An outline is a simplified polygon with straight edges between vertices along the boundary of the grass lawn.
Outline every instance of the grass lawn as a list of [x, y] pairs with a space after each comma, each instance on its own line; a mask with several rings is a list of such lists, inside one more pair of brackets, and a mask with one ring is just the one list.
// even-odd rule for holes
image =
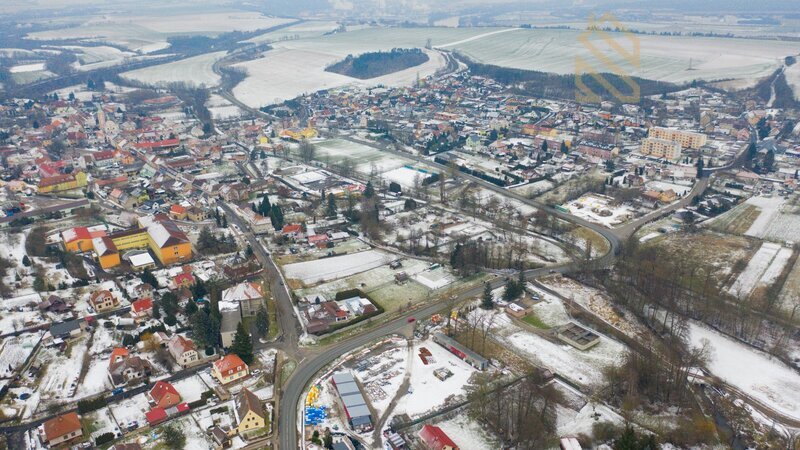
[[546, 330], [552, 328], [545, 323], [534, 313], [530, 312], [521, 320], [537, 328]]

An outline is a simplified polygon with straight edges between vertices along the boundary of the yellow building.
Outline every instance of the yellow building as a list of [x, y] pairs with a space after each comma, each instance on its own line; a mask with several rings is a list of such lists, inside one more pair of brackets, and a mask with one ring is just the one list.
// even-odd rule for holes
[[687, 148], [698, 149], [706, 144], [707, 138], [705, 134], [701, 133], [680, 130], [661, 127], [654, 127], [649, 129], [648, 136], [651, 138], [662, 139], [679, 143], [682, 148]]
[[41, 179], [38, 186], [39, 193], [49, 193], [62, 192], [82, 188], [87, 186], [87, 177], [85, 173], [80, 171], [67, 174], [58, 175]]
[[680, 158], [681, 154], [681, 145], [677, 142], [663, 139], [647, 137], [642, 141], [641, 150], [641, 154], [650, 155], [659, 158], [664, 158], [670, 160], [676, 160]]
[[214, 362], [212, 366], [212, 375], [222, 384], [227, 384], [245, 377], [249, 374], [249, 369], [247, 365], [240, 357], [235, 354], [229, 354]]
[[93, 247], [92, 243], [93, 239], [106, 236], [106, 225], [96, 225], [98, 226], [86, 227], [76, 227], [65, 230], [61, 234], [62, 242], [66, 251], [73, 252], [81, 252], [92, 251]]
[[263, 406], [259, 398], [245, 387], [235, 399], [235, 417], [237, 421], [237, 432], [242, 433], [250, 431], [262, 429], [266, 426], [266, 414]]
[[131, 229], [88, 240], [83, 251], [94, 251], [101, 266], [105, 269], [117, 266], [121, 263], [120, 252], [133, 249], [149, 249], [158, 259], [165, 266], [180, 262], [189, 261], [192, 257], [192, 249], [191, 242], [183, 231], [165, 215], [159, 215], [139, 218], [140, 228]]
[[92, 239], [93, 248], [97, 256], [98, 262], [103, 269], [107, 269], [118, 266], [121, 262], [120, 258], [120, 254], [112, 239], [106, 236]]

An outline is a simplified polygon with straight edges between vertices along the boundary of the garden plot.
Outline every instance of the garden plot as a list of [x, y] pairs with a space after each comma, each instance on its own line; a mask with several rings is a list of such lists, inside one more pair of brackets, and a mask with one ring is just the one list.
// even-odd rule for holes
[[781, 208], [785, 201], [780, 197], [751, 197], [744, 204], [756, 206], [761, 212], [745, 233], [745, 235], [761, 238], [765, 237], [766, 231], [779, 213]]
[[92, 412], [83, 416], [81, 422], [85, 425], [84, 431], [92, 430], [90, 435], [94, 438], [108, 432], [115, 434], [120, 433], [120, 429], [114, 420], [108, 408], [107, 407]]
[[[628, 50], [635, 42], [640, 50], [639, 63], [635, 67], [620, 58], [612, 58], [626, 70], [626, 74], [648, 79], [680, 83], [693, 80], [744, 79], [750, 80], [766, 76], [780, 66], [785, 56], [797, 54], [800, 49], [797, 43], [751, 39], [732, 39], [685, 36], [661, 36], [637, 35], [633, 40], [629, 35], [610, 33], [611, 38]], [[590, 51], [596, 47], [608, 47], [599, 33], [589, 33], [577, 30], [549, 30], [524, 29], [509, 33], [488, 34], [480, 38], [455, 43], [449, 47], [478, 62], [514, 68], [573, 75], [576, 70], [576, 58], [583, 58], [587, 63], [586, 71], [602, 71], [601, 63]], [[686, 70], [691, 63], [692, 71]]]
[[127, 428], [131, 422], [138, 422], [139, 426], [146, 423], [145, 413], [152, 409], [145, 394], [139, 394], [110, 405], [109, 409], [113, 417], [120, 428]]
[[181, 60], [122, 73], [121, 76], [126, 79], [153, 86], [165, 86], [171, 83], [184, 83], [195, 86], [204, 86], [209, 87], [216, 86], [221, 78], [212, 70], [215, 62], [225, 56], [226, 52], [213, 52]]
[[283, 267], [285, 276], [290, 279], [297, 279], [308, 285], [343, 278], [381, 266], [398, 258], [394, 255], [380, 250], [370, 250], [368, 251], [304, 262], [290, 264]]
[[202, 394], [210, 389], [200, 377], [195, 375], [172, 383], [175, 388], [180, 395], [182, 402], [190, 403], [201, 399]]
[[798, 305], [800, 305], [800, 258], [798, 258], [789, 274], [779, 295], [779, 301], [780, 307], [787, 311], [791, 311]]
[[589, 221], [603, 225], [610, 228], [616, 225], [626, 222], [634, 216], [634, 212], [632, 208], [626, 205], [621, 205], [611, 206], [612, 198], [596, 194], [585, 194], [579, 198], [568, 203], [565, 206], [571, 214]]
[[92, 358], [86, 374], [77, 389], [75, 398], [84, 398], [107, 390], [110, 386], [108, 379], [108, 369], [110, 361], [109, 357], [100, 357], [96, 356]]
[[73, 382], [77, 383], [87, 350], [88, 337], [84, 337], [73, 340], [68, 344], [66, 351], [62, 352], [54, 348], [43, 349], [36, 358], [42, 365], [44, 373], [40, 381], [38, 390], [43, 400], [55, 400], [58, 404], [72, 402], [71, 398], [66, 397], [67, 392]]
[[[394, 411], [395, 414], [407, 414], [413, 418], [442, 407], [452, 398], [465, 396], [467, 386], [476, 370], [468, 364], [460, 359], [438, 344], [429, 339], [415, 344], [412, 350], [410, 385], [409, 392], [399, 400]], [[441, 368], [447, 368], [453, 375], [443, 381], [434, 376], [434, 371]], [[427, 365], [419, 356], [421, 347], [426, 349], [432, 354]]]
[[729, 293], [739, 298], [747, 298], [759, 283], [771, 284], [779, 276], [792, 253], [792, 249], [782, 248], [779, 244], [769, 243], [763, 243], [759, 249], [750, 260], [746, 267], [728, 289]]
[[720, 378], [761, 402], [782, 413], [800, 421], [800, 375], [792, 369], [773, 357], [723, 335], [695, 322], [689, 322], [690, 343], [697, 348], [708, 342], [711, 351], [710, 360], [707, 366], [713, 375]]
[[9, 378], [13, 376], [15, 371], [23, 365], [32, 352], [36, 345], [41, 339], [43, 332], [37, 332], [35, 333], [28, 333], [15, 337], [8, 337], [4, 339], [0, 345], [0, 378]]

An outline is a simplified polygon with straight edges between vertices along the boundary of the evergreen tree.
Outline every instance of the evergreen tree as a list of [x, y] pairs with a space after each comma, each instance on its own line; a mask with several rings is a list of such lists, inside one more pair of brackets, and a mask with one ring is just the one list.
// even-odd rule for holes
[[214, 345], [214, 342], [209, 342], [209, 337], [211, 329], [211, 326], [209, 314], [203, 309], [199, 309], [192, 317], [191, 322], [193, 337], [200, 347], [209, 347]]
[[198, 310], [197, 304], [196, 303], [193, 299], [189, 299], [186, 304], [186, 305], [184, 309], [184, 314], [188, 317], [192, 317]]
[[569, 150], [565, 142], [563, 141], [562, 140], [560, 147], [560, 149], [561, 153], [566, 154], [570, 153], [569, 152]]
[[268, 314], [266, 308], [262, 305], [257, 312], [255, 324], [258, 331], [262, 337], [267, 336], [269, 329], [269, 319]]
[[704, 161], [702, 157], [699, 157], [696, 165], [697, 169], [697, 172], [696, 177], [698, 178], [702, 178], [703, 176], [704, 165]]
[[222, 228], [228, 228], [227, 216], [225, 215], [223, 215], [222, 218]]
[[371, 181], [368, 181], [368, 182], [365, 188], [364, 195], [365, 198], [370, 199], [374, 197], [375, 193], [375, 191]]
[[192, 291], [194, 299], [197, 300], [206, 296], [207, 294], [207, 290], [205, 284], [201, 279], [198, 279], [192, 287]]
[[161, 313], [160, 302], [156, 300], [153, 300], [152, 305], [152, 315], [154, 319], [160, 319], [161, 317]]
[[248, 364], [252, 363], [254, 357], [253, 352], [253, 345], [251, 337], [245, 327], [243, 322], [239, 322], [230, 351], [239, 356], [244, 362]]
[[140, 278], [143, 283], [151, 285], [153, 288], [158, 289], [159, 285], [157, 280], [155, 276], [153, 275], [149, 269], [145, 269], [142, 273], [140, 277]]
[[771, 149], [769, 150], [768, 150], [764, 158], [763, 163], [764, 172], [769, 172], [773, 170], [773, 168], [775, 160], [775, 152]]
[[546, 140], [547, 139], [543, 140], [541, 147], [542, 152], [546, 153], [548, 149], [548, 144]]
[[283, 213], [281, 207], [277, 205], [273, 205], [270, 212], [269, 216], [271, 220], [273, 227], [277, 230], [281, 230], [284, 225], [284, 218]]
[[494, 306], [494, 302], [492, 294], [492, 289], [489, 283], [485, 281], [484, 286], [484, 290], [482, 299], [481, 304], [481, 308], [486, 309], [492, 309]]
[[332, 218], [336, 217], [337, 213], [337, 208], [335, 200], [335, 198], [332, 194], [328, 196], [327, 209], [327, 217]]
[[28, 256], [26, 255], [24, 255], [22, 259], [22, 263], [25, 267], [29, 267], [31, 266], [31, 262]]

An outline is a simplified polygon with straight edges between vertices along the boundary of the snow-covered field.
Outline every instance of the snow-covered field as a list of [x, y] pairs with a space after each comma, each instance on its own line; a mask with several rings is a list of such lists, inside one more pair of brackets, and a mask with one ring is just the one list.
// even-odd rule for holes
[[781, 197], [752, 197], [744, 203], [760, 208], [760, 214], [745, 233], [745, 235], [779, 242], [800, 242], [800, 215], [794, 213], [790, 211], [785, 199]]
[[224, 98], [216, 94], [211, 94], [206, 104], [214, 120], [225, 120], [240, 117], [243, 113], [242, 111], [238, 106], [234, 105]]
[[706, 340], [710, 345], [712, 351], [708, 368], [714, 375], [774, 409], [794, 418], [800, 420], [800, 374], [776, 359], [762, 352], [758, 351], [695, 322], [689, 322], [690, 343], [699, 348]]
[[403, 381], [408, 363], [408, 348], [402, 340], [398, 345], [380, 354], [373, 364], [361, 371], [355, 370], [354, 374], [364, 387], [364, 394], [379, 416], [383, 415], [400, 387]]
[[154, 86], [164, 86], [170, 83], [184, 82], [191, 85], [212, 87], [219, 83], [220, 77], [212, 71], [214, 63], [225, 55], [225, 52], [213, 52], [165, 64], [158, 65], [122, 73], [121, 77]]
[[32, 352], [35, 346], [41, 338], [43, 332], [28, 333], [15, 337], [9, 337], [4, 339], [0, 345], [0, 378], [7, 378], [12, 376], [15, 370], [21, 366]]
[[379, 173], [387, 174], [392, 170], [415, 164], [412, 160], [389, 154], [364, 144], [349, 141], [341, 139], [328, 139], [314, 142], [318, 154], [323, 161], [326, 157], [333, 163], [337, 163], [346, 158], [352, 159], [357, 171], [365, 175], [369, 175], [373, 169]]
[[45, 65], [44, 61], [39, 63], [35, 63], [25, 64], [13, 66], [8, 69], [9, 73], [13, 74], [22, 73], [42, 71], [45, 70]]
[[530, 332], [519, 330], [501, 339], [519, 352], [530, 359], [572, 381], [584, 386], [599, 386], [604, 380], [602, 370], [606, 367], [618, 364], [621, 360], [625, 352], [625, 347], [621, 344], [604, 336], [600, 336], [600, 343], [586, 351], [579, 350], [567, 344], [557, 344]]
[[298, 279], [308, 285], [325, 281], [329, 281], [359, 273], [387, 264], [397, 258], [395, 255], [379, 250], [371, 250], [357, 253], [291, 264], [283, 267], [285, 276], [290, 279]]
[[728, 290], [730, 294], [738, 297], [745, 298], [754, 290], [759, 283], [769, 284], [775, 281], [782, 271], [792, 253], [791, 249], [781, 247], [779, 244], [765, 242], [753, 256], [745, 268], [740, 274]]
[[[626, 57], [611, 49], [608, 42], [603, 40], [598, 33], [588, 33], [576, 30], [521, 29], [510, 33], [492, 34], [455, 44], [450, 47], [479, 62], [509, 67], [572, 75], [577, 71], [592, 72], [608, 72], [612, 70], [602, 64], [597, 56], [592, 54], [593, 49], [614, 61], [628, 75], [657, 80], [673, 82], [688, 82], [694, 79], [713, 80], [726, 78], [751, 79], [766, 76], [777, 68], [785, 56], [800, 53], [800, 44], [795, 42], [680, 36], [623, 35], [609, 32], [612, 41], [634, 56]], [[578, 67], [577, 58], [582, 58], [586, 63], [586, 67]], [[634, 44], [640, 48], [638, 59], [633, 52]], [[686, 70], [691, 63], [692, 71]]]
[[395, 182], [406, 188], [411, 188], [416, 185], [419, 187], [424, 179], [430, 176], [430, 173], [426, 172], [406, 166], [400, 167], [383, 173], [383, 177], [390, 182]]
[[[423, 78], [433, 74], [446, 64], [445, 58], [440, 52], [433, 50], [425, 50], [429, 57], [427, 62], [401, 71], [366, 80], [362, 80], [326, 71], [325, 68], [351, 54], [363, 53], [351, 47], [341, 46], [317, 46], [318, 42], [299, 40], [277, 42], [273, 44], [274, 49], [265, 53], [262, 58], [238, 64], [247, 71], [248, 77], [233, 89], [233, 94], [248, 106], [257, 107], [276, 103], [321, 90], [341, 87], [346, 85], [363, 86], [391, 85], [395, 86], [412, 85], [418, 77]], [[375, 45], [363, 51], [388, 50], [392, 48]]]
[[800, 100], [800, 64], [795, 63], [785, 69], [784, 74], [787, 82], [794, 92], [794, 96], [796, 100]]
[[145, 413], [151, 409], [145, 394], [139, 394], [110, 405], [109, 408], [118, 425], [122, 428], [126, 428], [131, 421], [136, 421], [141, 425], [146, 424]]
[[27, 37], [31, 39], [51, 40], [64, 39], [84, 39], [88, 41], [98, 41], [111, 43], [142, 54], [157, 51], [168, 47], [167, 38], [178, 34], [191, 34], [213, 36], [234, 30], [247, 31], [270, 28], [285, 23], [290, 22], [294, 19], [265, 16], [255, 12], [231, 11], [209, 12], [139, 16], [129, 14], [121, 15], [98, 15], [77, 26], [66, 28], [57, 28], [31, 33]]

